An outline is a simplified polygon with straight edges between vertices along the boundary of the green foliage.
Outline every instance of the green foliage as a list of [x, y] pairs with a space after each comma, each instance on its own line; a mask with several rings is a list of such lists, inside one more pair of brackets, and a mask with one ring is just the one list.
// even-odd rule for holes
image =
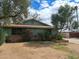
[[9, 0], [4, 0], [3, 3], [3, 15], [5, 16], [9, 16], [10, 11], [9, 13], [9, 6], [10, 8], [8, 1]]
[[[14, 3], [14, 5], [11, 5], [11, 1], [5, 0], [3, 2], [3, 12], [4, 16], [9, 16], [11, 11], [13, 13], [14, 11], [14, 14], [16, 10], [18, 13], [19, 10], [16, 9], [17, 6], [20, 10], [20, 14], [21, 13], [22, 13], [26, 12], [27, 14], [27, 10], [28, 4], [29, 6], [28, 0], [12, 0]], [[11, 9], [12, 8], [14, 9]]]
[[76, 13], [76, 16], [78, 22], [78, 6], [75, 6], [74, 9]]
[[[76, 17], [73, 15], [75, 12], [74, 7], [70, 7], [69, 5], [64, 5], [66, 6], [61, 6], [58, 11], [58, 12], [62, 18], [61, 21], [62, 19], [61, 24], [61, 26], [64, 24], [63, 29], [65, 25], [67, 27], [65, 28], [71, 30], [70, 27], [71, 29], [70, 25], [72, 25], [73, 19], [74, 18]], [[64, 19], [64, 23], [63, 22]], [[62, 23], [63, 23], [63, 24], [62, 25]]]
[[27, 16], [27, 9], [28, 5], [30, 5], [29, 1], [27, 0], [13, 0], [15, 4], [15, 5], [20, 7], [20, 13], [24, 13], [25, 16]]
[[[28, 0], [3, 0], [3, 16], [0, 16], [0, 19], [5, 19], [3, 20], [4, 24], [4, 25], [11, 24], [11, 22], [9, 18], [11, 17], [12, 18], [17, 16], [23, 13], [26, 13], [27, 16], [27, 10], [28, 4]], [[0, 28], [0, 44], [4, 43], [5, 39], [6, 41], [6, 35], [7, 37], [10, 33], [11, 32], [7, 29]], [[12, 7], [11, 2], [12, 1], [14, 1], [14, 5]], [[16, 9], [17, 6], [20, 10], [20, 13], [19, 10]]]
[[56, 40], [63, 40], [63, 35], [60, 35], [60, 34], [56, 36]]
[[59, 18], [60, 19], [58, 15], [59, 14], [55, 14], [53, 15], [52, 16], [52, 23], [54, 26], [55, 30], [56, 30], [60, 29], [58, 27], [59, 23], [58, 25], [59, 22]]
[[64, 28], [64, 26], [68, 26], [65, 28], [69, 28], [69, 24], [72, 24], [70, 23], [74, 20], [72, 19], [76, 16], [73, 16], [74, 12], [73, 8], [68, 5], [64, 5], [66, 6], [61, 6], [59, 9], [57, 14], [53, 14], [51, 18], [52, 19], [52, 23], [54, 26], [55, 30], [65, 29]]
[[62, 50], [60, 51], [69, 52], [70, 50], [70, 49], [64, 45], [56, 44], [54, 44], [53, 48], [57, 50]]
[[6, 37], [11, 35], [11, 31], [8, 29], [0, 28], [0, 45], [1, 45], [5, 42], [6, 38]]
[[62, 32], [62, 29], [69, 29], [70, 31], [70, 27], [69, 24], [70, 26], [72, 22], [74, 17], [76, 17], [72, 14], [74, 14], [74, 8], [69, 6], [70, 5], [66, 5], [64, 6], [60, 6], [60, 7], [57, 14], [53, 14], [51, 18], [53, 26], [54, 26], [54, 32], [57, 34], [54, 35], [56, 39], [61, 40], [63, 38], [59, 33], [59, 31]]
[[2, 45], [5, 41], [5, 33], [4, 29], [0, 28], [0, 45]]
[[54, 44], [53, 48], [57, 50], [60, 50], [65, 52], [69, 54], [68, 55], [67, 59], [79, 59], [79, 58], [78, 54], [74, 51], [73, 51], [69, 48], [67, 46], [58, 44]]
[[[16, 20], [15, 22], [13, 21], [17, 19], [14, 18], [17, 18], [19, 16], [20, 19], [21, 15], [21, 14], [25, 14], [23, 15], [27, 17], [27, 9], [29, 4], [28, 0], [8, 0], [3, 0], [3, 12], [2, 10], [3, 14], [4, 15], [0, 16], [0, 19], [6, 19], [2, 21], [5, 22], [6, 20], [7, 19], [8, 19], [6, 23], [10, 22], [8, 23], [10, 24], [11, 23], [9, 19], [10, 18], [12, 18], [11, 22], [12, 20], [15, 24]], [[11, 3], [13, 1], [12, 5]]]
[[68, 59], [79, 59], [79, 57], [75, 55], [71, 54], [68, 56]]
[[79, 26], [77, 21], [74, 21], [72, 24], [72, 28], [74, 29], [78, 29]]

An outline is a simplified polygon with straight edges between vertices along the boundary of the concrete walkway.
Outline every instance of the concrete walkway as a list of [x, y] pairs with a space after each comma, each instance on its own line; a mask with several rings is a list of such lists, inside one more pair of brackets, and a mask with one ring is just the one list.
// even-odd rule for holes
[[79, 38], [64, 38], [65, 40], [69, 40], [70, 44], [71, 43], [79, 44]]

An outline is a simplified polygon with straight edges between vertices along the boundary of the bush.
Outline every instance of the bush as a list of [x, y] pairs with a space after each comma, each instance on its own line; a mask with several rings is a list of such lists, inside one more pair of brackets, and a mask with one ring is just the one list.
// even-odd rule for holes
[[6, 38], [6, 36], [8, 36], [10, 31], [8, 29], [0, 28], [0, 45], [1, 45], [5, 42]]
[[56, 40], [63, 40], [63, 35], [60, 34], [56, 36]]
[[0, 28], [0, 45], [2, 45], [4, 43], [5, 37], [4, 29]]

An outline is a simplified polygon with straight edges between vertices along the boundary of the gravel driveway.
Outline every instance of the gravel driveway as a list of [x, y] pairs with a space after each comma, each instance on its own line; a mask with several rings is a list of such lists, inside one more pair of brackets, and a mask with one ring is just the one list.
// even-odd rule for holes
[[70, 44], [71, 43], [79, 44], [79, 38], [64, 38], [65, 40], [69, 40]]

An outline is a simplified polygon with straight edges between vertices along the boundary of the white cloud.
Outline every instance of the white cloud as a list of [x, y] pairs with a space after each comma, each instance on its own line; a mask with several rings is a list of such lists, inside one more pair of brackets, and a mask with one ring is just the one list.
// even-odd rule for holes
[[79, 0], [75, 0], [75, 2], [79, 2]]
[[41, 3], [41, 7], [44, 8], [49, 7], [49, 6], [47, 2], [48, 1], [42, 1]]
[[[41, 7], [39, 8], [45, 8], [39, 11], [37, 11], [35, 10], [30, 8], [30, 12], [33, 14], [36, 12], [41, 15], [38, 16], [42, 19], [46, 19], [45, 20], [41, 20], [46, 23], [51, 24], [51, 19], [50, 21], [51, 14], [53, 14], [57, 13], [58, 8], [62, 5], [65, 5], [67, 2], [70, 6], [74, 6], [73, 7], [77, 5], [79, 8], [79, 3], [74, 3], [77, 2], [79, 1], [79, 0], [75, 0], [75, 2], [68, 2], [71, 0], [56, 0], [56, 1], [52, 3], [52, 6], [48, 6], [50, 5], [46, 2], [48, 1], [42, 0]], [[39, 0], [38, 1], [39, 3]]]

